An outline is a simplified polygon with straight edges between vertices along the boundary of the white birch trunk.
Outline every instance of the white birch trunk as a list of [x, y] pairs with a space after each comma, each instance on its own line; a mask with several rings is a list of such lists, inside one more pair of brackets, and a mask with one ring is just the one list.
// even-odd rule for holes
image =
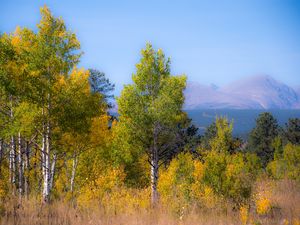
[[13, 135], [11, 138], [10, 148], [9, 157], [9, 168], [10, 174], [9, 174], [10, 179], [10, 183], [12, 187], [12, 191], [14, 195], [15, 193], [16, 176], [16, 170], [15, 149], [15, 140]]
[[157, 129], [155, 126], [154, 130], [153, 141], [153, 145], [151, 157], [152, 157], [151, 160], [151, 201], [152, 205], [156, 205], [158, 201], [158, 195], [157, 186], [158, 178], [159, 160], [157, 144]]
[[151, 191], [151, 201], [152, 205], [156, 205], [156, 204], [158, 200], [157, 182], [158, 180], [158, 164], [157, 160], [153, 160], [155, 159], [151, 160]]
[[49, 188], [50, 192], [52, 189], [54, 180], [55, 172], [57, 158], [57, 154], [55, 152], [54, 154], [51, 166], [50, 179]]
[[49, 202], [50, 192], [50, 144], [49, 133], [50, 129], [49, 127], [49, 123], [47, 123], [47, 124], [44, 137], [43, 152], [43, 169], [44, 173], [43, 180], [43, 193], [42, 191], [43, 202], [47, 203]]
[[[9, 156], [9, 176], [10, 182], [12, 189], [12, 194], [15, 195], [16, 176], [16, 158], [15, 139], [13, 135], [12, 134], [11, 138]], [[11, 95], [10, 98], [10, 120], [13, 121], [13, 100]]]
[[29, 180], [30, 164], [30, 151], [29, 144], [30, 143], [26, 142], [25, 152], [25, 156], [24, 171], [26, 170], [26, 175], [24, 175], [24, 189], [25, 195], [28, 199], [29, 193]]
[[72, 166], [72, 170], [70, 182], [70, 189], [73, 194], [74, 188], [74, 182], [76, 174], [76, 170], [78, 162], [78, 157], [75, 153], [73, 160]]
[[23, 193], [23, 163], [22, 144], [21, 135], [19, 131], [18, 136], [18, 189], [19, 197], [21, 200]]

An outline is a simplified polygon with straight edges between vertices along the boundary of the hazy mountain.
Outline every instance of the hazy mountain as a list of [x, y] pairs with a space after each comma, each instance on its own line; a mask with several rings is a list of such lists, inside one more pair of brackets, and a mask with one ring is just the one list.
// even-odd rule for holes
[[218, 88], [216, 85], [205, 86], [195, 82], [189, 82], [186, 89], [185, 94], [186, 99], [185, 104], [185, 109], [212, 108], [222, 108], [245, 109], [289, 109], [300, 108], [300, 87], [298, 92], [285, 84], [274, 79], [270, 76], [266, 75], [259, 75], [250, 77], [234, 82], [227, 86]]
[[298, 87], [294, 87], [294, 89], [298, 95], [299, 97], [300, 95], [300, 86], [296, 86]]

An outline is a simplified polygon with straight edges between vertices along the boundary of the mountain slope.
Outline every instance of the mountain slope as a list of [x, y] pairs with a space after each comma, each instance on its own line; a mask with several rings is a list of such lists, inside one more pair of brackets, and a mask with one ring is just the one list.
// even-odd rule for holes
[[243, 79], [221, 88], [215, 88], [212, 86], [207, 86], [191, 82], [188, 83], [185, 93], [186, 98], [185, 107], [187, 109], [210, 108], [222, 108], [245, 109], [287, 109], [300, 108], [300, 96], [292, 88], [281, 82], [277, 81], [270, 76], [264, 75], [254, 76]]

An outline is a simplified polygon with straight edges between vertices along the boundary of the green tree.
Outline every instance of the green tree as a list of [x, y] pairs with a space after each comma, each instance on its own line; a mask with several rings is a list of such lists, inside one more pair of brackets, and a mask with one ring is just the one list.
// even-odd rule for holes
[[112, 84], [108, 78], [106, 78], [105, 73], [98, 71], [100, 70], [93, 69], [89, 69], [90, 74], [89, 79], [91, 90], [94, 93], [100, 93], [108, 106], [109, 107], [111, 108], [112, 106], [111, 102], [109, 102], [114, 96], [111, 92], [114, 90], [115, 86], [116, 85]]
[[227, 119], [221, 117], [216, 119], [216, 135], [210, 141], [210, 145], [212, 149], [218, 152], [230, 152], [232, 143], [233, 141], [232, 135], [233, 123], [231, 123], [229, 124]]
[[298, 145], [300, 144], [300, 119], [298, 118], [290, 118], [287, 123], [284, 130], [284, 137], [286, 141], [286, 142], [290, 142], [291, 144]]
[[157, 189], [158, 171], [160, 163], [164, 160], [177, 137], [173, 130], [178, 124], [186, 118], [186, 114], [182, 112], [182, 107], [184, 100], [183, 91], [186, 85], [186, 76], [171, 76], [170, 71], [170, 60], [165, 58], [162, 50], [155, 51], [149, 43], [142, 52], [142, 59], [136, 66], [136, 72], [132, 77], [134, 84], [126, 85], [117, 101], [118, 107], [120, 124], [126, 131], [129, 138], [125, 141], [130, 144], [131, 148], [135, 148], [144, 150], [148, 156], [148, 161], [151, 168], [151, 177], [152, 203], [157, 202], [158, 196]]
[[275, 138], [278, 135], [279, 131], [277, 120], [273, 117], [271, 113], [267, 112], [265, 112], [260, 114], [258, 118], [256, 120], [256, 126], [251, 132], [249, 136], [249, 143], [248, 148], [252, 151], [256, 153], [261, 160], [264, 168], [265, 168], [268, 163], [272, 160], [273, 160], [274, 154], [274, 149], [272, 146], [272, 144]]
[[203, 136], [201, 138], [201, 145], [203, 149], [209, 149], [211, 148], [210, 144], [210, 140], [214, 138], [215, 138], [217, 131], [216, 123], [215, 122], [211, 123], [207, 128], [206, 126], [206, 129]]

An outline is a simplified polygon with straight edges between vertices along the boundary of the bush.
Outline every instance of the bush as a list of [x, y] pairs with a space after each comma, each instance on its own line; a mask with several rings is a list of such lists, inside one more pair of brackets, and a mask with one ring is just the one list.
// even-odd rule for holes
[[179, 213], [182, 207], [183, 207], [192, 200], [192, 185], [195, 181], [194, 173], [195, 171], [195, 164], [198, 164], [193, 159], [191, 154], [187, 153], [180, 153], [176, 158], [172, 160], [168, 168], [160, 171], [161, 174], [159, 180], [158, 185], [158, 189], [161, 196], [161, 200], [164, 205], [171, 203], [173, 210]]
[[291, 144], [287, 144], [284, 148], [281, 157], [276, 157], [276, 159], [268, 164], [267, 169], [268, 174], [273, 178], [277, 179], [281, 179], [285, 177], [291, 179], [295, 180], [300, 181], [300, 146], [293, 145]]

